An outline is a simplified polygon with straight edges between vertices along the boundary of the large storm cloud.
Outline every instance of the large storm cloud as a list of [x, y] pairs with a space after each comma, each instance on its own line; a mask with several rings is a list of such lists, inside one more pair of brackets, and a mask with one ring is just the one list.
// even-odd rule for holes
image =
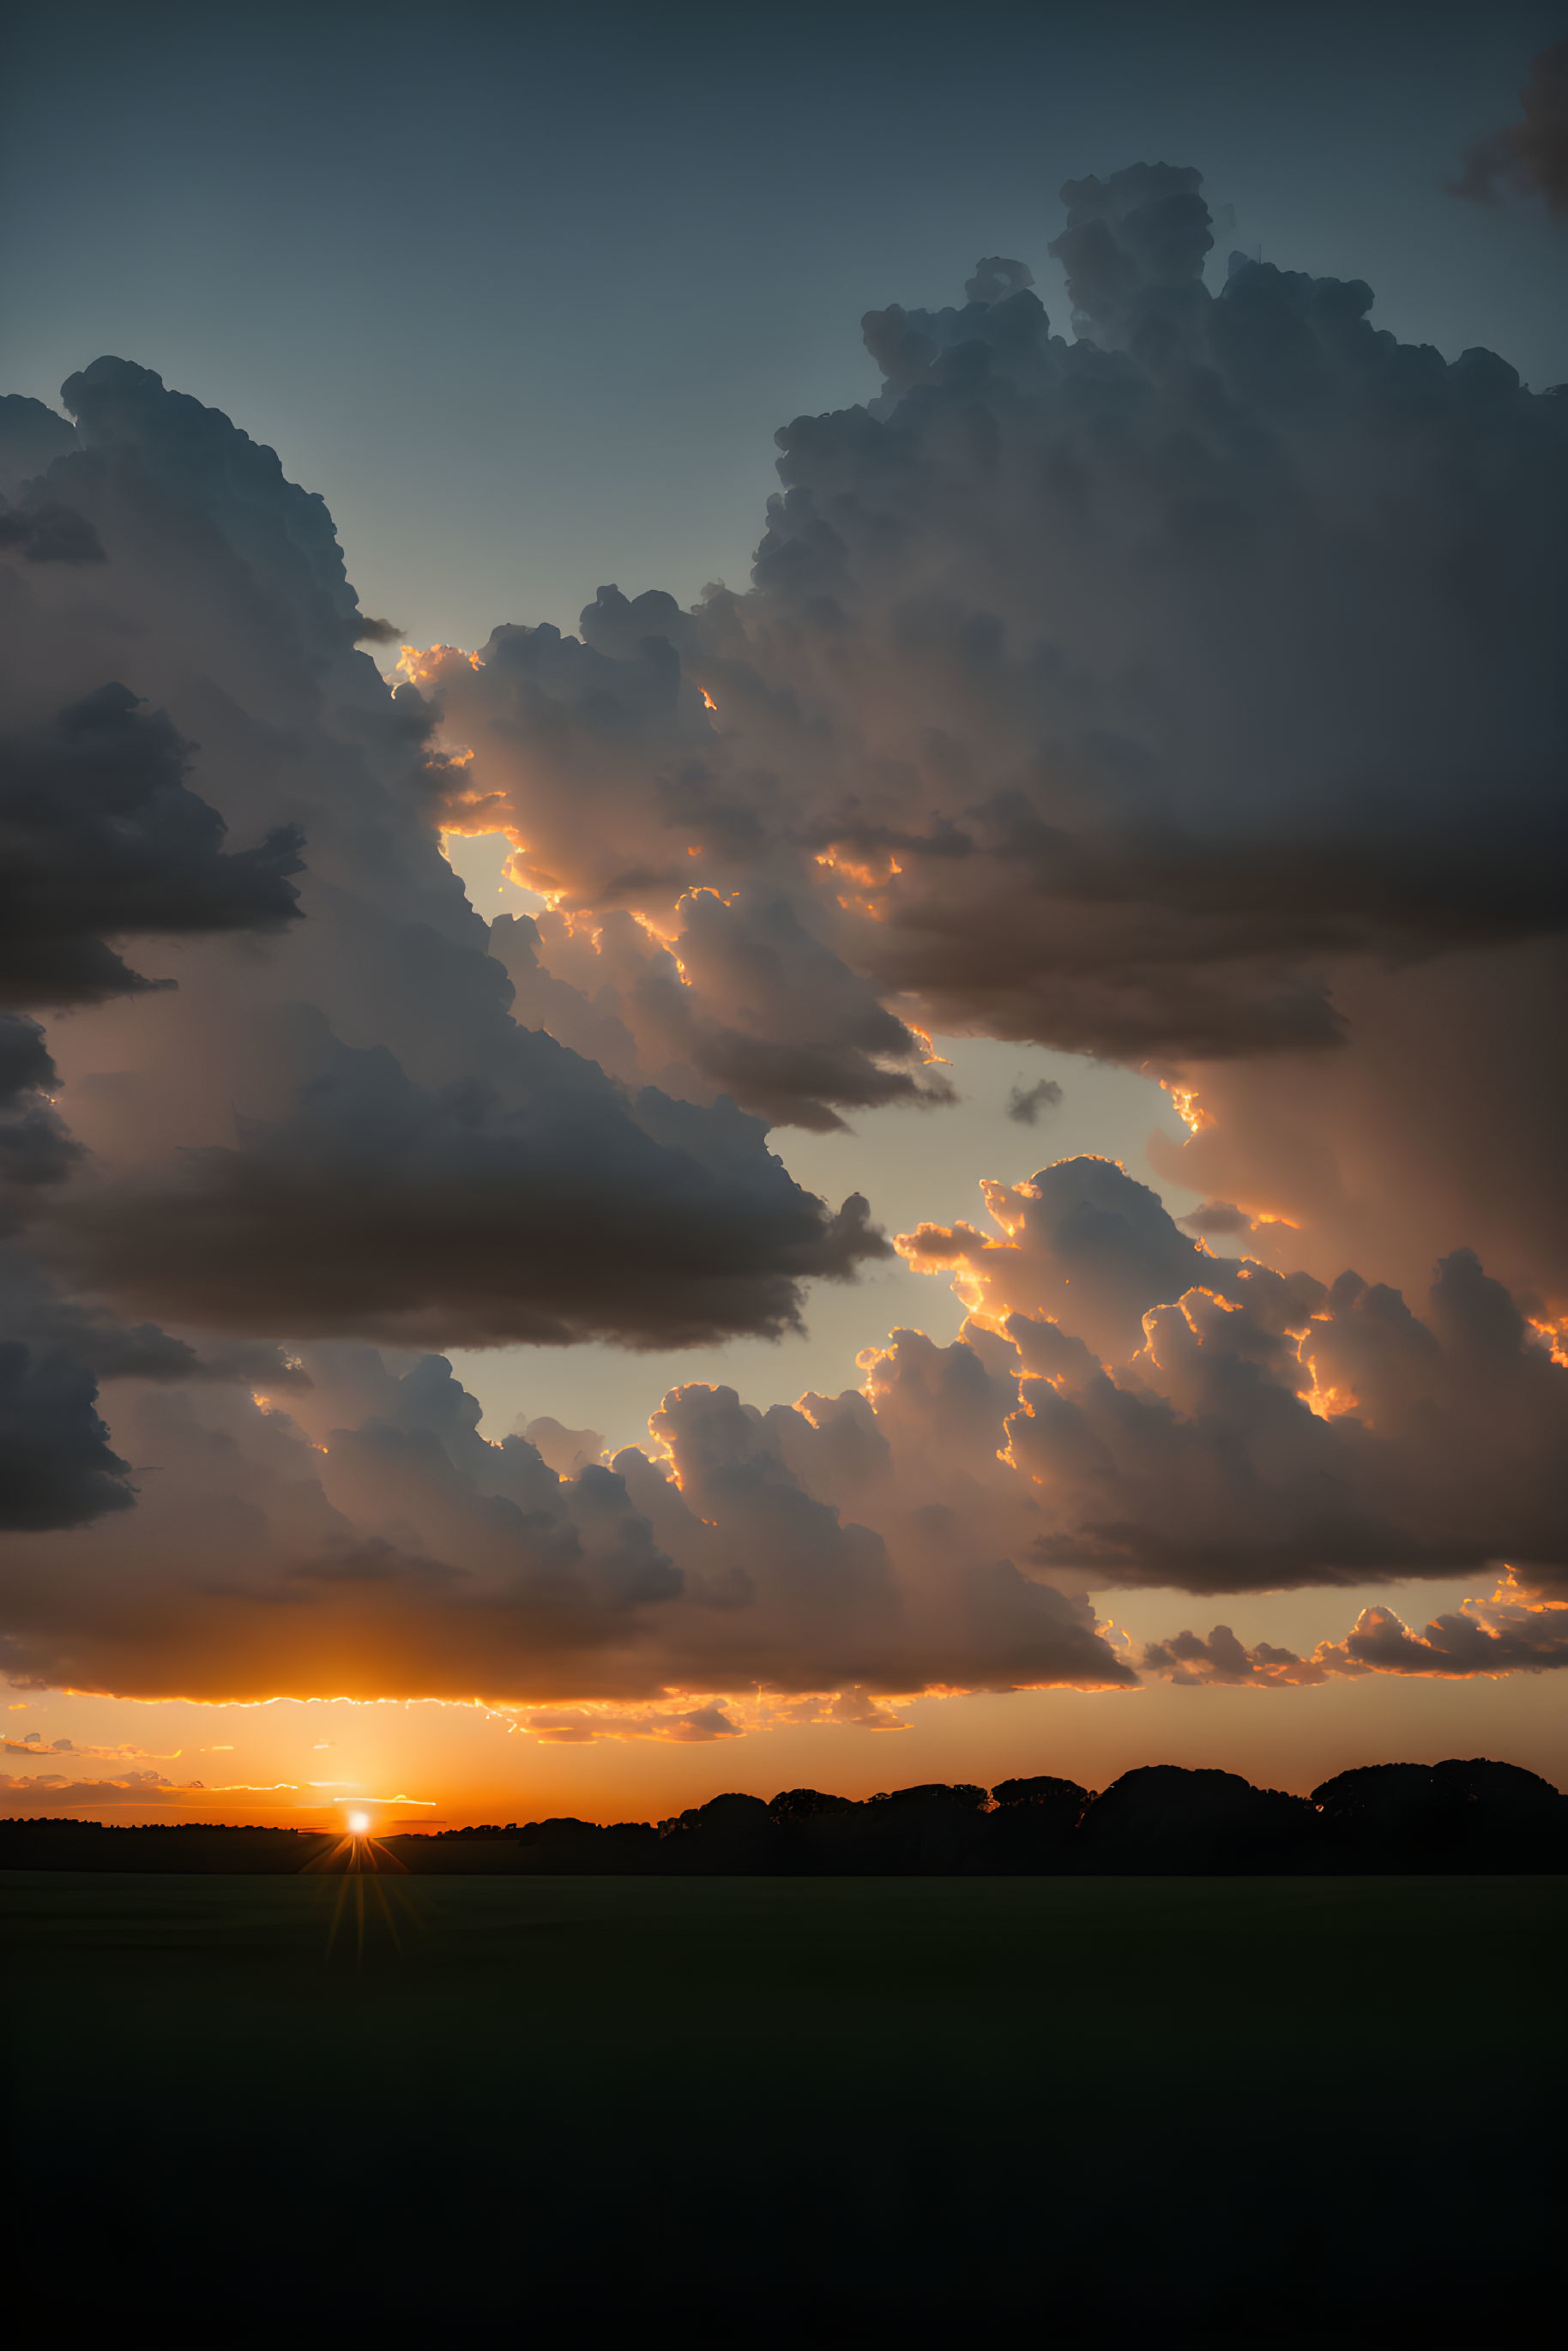
[[[1371, 289], [1236, 257], [1217, 292], [1201, 277], [1213, 235], [1196, 172], [1143, 166], [1068, 187], [1064, 263], [1080, 340], [1055, 335], [1020, 264], [980, 273], [955, 309], [871, 312], [865, 336], [886, 382], [873, 402], [789, 424], [752, 589], [681, 611], [668, 595], [601, 590], [575, 639], [508, 625], [474, 657], [438, 649], [410, 663], [461, 759], [444, 776], [450, 820], [510, 830], [519, 869], [562, 911], [526, 943], [531, 985], [656, 1072], [684, 1057], [668, 1026], [650, 1023], [631, 916], [653, 925], [678, 958], [719, 904], [732, 933], [779, 910], [845, 972], [835, 1002], [816, 1001], [817, 1072], [793, 1112], [769, 1061], [801, 1040], [754, 986], [720, 1070], [685, 1052], [694, 1092], [723, 1086], [779, 1117], [872, 1099], [844, 1040], [868, 984], [912, 1030], [944, 1024], [1123, 1059], [1181, 1082], [1212, 1115], [1201, 1188], [1297, 1222], [1320, 1275], [1382, 1244], [1407, 1285], [1454, 1246], [1479, 1246], [1515, 1285], [1568, 1294], [1555, 1191], [1560, 1092], [1498, 1079], [1496, 1053], [1561, 1047], [1541, 1026], [1563, 994], [1564, 666], [1568, 406], [1480, 349], [1449, 361], [1375, 327]], [[1450, 1104], [1479, 1090], [1481, 1137], [1505, 1085], [1500, 1139], [1485, 1175], [1443, 1151]], [[1366, 1201], [1355, 1162], [1386, 1142], [1402, 1166], [1443, 1158], [1436, 1182], [1385, 1185], [1381, 1216]], [[735, 1028], [729, 975], [710, 985], [694, 956], [683, 1001], [690, 1029]], [[1280, 1200], [1264, 1143], [1292, 1088], [1304, 1103]], [[1448, 1082], [1435, 1092], [1425, 1062], [1446, 1051]]]

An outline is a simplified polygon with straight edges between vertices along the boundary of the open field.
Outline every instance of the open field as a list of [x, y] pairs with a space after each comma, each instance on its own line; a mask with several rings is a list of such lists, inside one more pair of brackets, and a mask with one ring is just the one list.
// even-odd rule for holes
[[1522, 2344], [1552, 2340], [1545, 2312], [1561, 2279], [1562, 2108], [1568, 2074], [1568, 1879], [412, 1879], [123, 1877], [15, 1872], [0, 1876], [9, 2215], [21, 2226], [5, 2306], [51, 2343], [99, 2343], [129, 2321], [171, 2345], [528, 2340], [665, 2326], [691, 2343], [920, 2342], [1003, 2328], [1051, 2344]]

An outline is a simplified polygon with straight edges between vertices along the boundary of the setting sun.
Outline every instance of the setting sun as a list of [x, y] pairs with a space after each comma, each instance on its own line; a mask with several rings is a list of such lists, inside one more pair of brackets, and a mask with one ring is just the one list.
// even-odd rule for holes
[[347, 1824], [350, 1834], [355, 1836], [363, 1836], [369, 1834], [371, 1824], [369, 1815], [361, 1811], [349, 1813]]

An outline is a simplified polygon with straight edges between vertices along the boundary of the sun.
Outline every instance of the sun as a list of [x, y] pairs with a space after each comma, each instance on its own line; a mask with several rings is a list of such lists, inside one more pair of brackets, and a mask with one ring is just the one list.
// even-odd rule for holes
[[355, 1812], [349, 1814], [347, 1823], [350, 1834], [355, 1836], [363, 1836], [369, 1834], [371, 1824], [369, 1815], [361, 1812]]

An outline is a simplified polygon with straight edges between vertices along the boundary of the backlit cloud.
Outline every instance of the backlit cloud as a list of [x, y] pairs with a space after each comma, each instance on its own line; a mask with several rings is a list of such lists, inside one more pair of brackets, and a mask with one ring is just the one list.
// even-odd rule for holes
[[[1382, 1605], [1305, 1660], [1217, 1628], [1154, 1645], [1150, 1669], [1209, 1683], [1548, 1666], [1568, 1559], [1563, 925], [1567, 410], [1493, 355], [1402, 346], [1371, 323], [1371, 290], [1237, 258], [1216, 289], [1198, 173], [1143, 164], [1063, 190], [1074, 341], [1053, 333], [1023, 261], [984, 259], [955, 308], [868, 314], [878, 398], [787, 425], [749, 591], [596, 593], [577, 635], [506, 622], [476, 651], [408, 648], [389, 687], [325, 508], [228, 420], [124, 360], [100, 359], [64, 387], [70, 421], [30, 402], [0, 403], [0, 816], [20, 860], [0, 1029], [0, 1461], [11, 1540], [5, 1662], [21, 1680], [146, 1696], [484, 1695], [542, 1738], [727, 1739], [750, 1720], [734, 1697], [892, 1728], [898, 1697], [925, 1690], [1132, 1686], [1094, 1595], [1137, 1584], [1220, 1594], [1515, 1566], [1534, 1598], [1411, 1631]], [[798, 1328], [811, 1290], [889, 1252], [871, 1201], [818, 1199], [767, 1148], [768, 1123], [830, 1130], [870, 1108], [940, 1120], [952, 1094], [927, 1040], [936, 1024], [1129, 1062], [1163, 1079], [1189, 1131], [1151, 1158], [1205, 1204], [1180, 1220], [1113, 1160], [1077, 1155], [982, 1192], [990, 1224], [922, 1222], [896, 1246], [969, 1309], [953, 1344], [903, 1329], [861, 1356], [862, 1387], [760, 1411], [727, 1385], [678, 1384], [620, 1454], [548, 1416], [494, 1443], [441, 1349], [598, 1340], [651, 1350]], [[538, 912], [481, 923], [440, 852], [443, 832], [505, 832]], [[1019, 1127], [1055, 1111], [1049, 1081], [1007, 1105]]]

